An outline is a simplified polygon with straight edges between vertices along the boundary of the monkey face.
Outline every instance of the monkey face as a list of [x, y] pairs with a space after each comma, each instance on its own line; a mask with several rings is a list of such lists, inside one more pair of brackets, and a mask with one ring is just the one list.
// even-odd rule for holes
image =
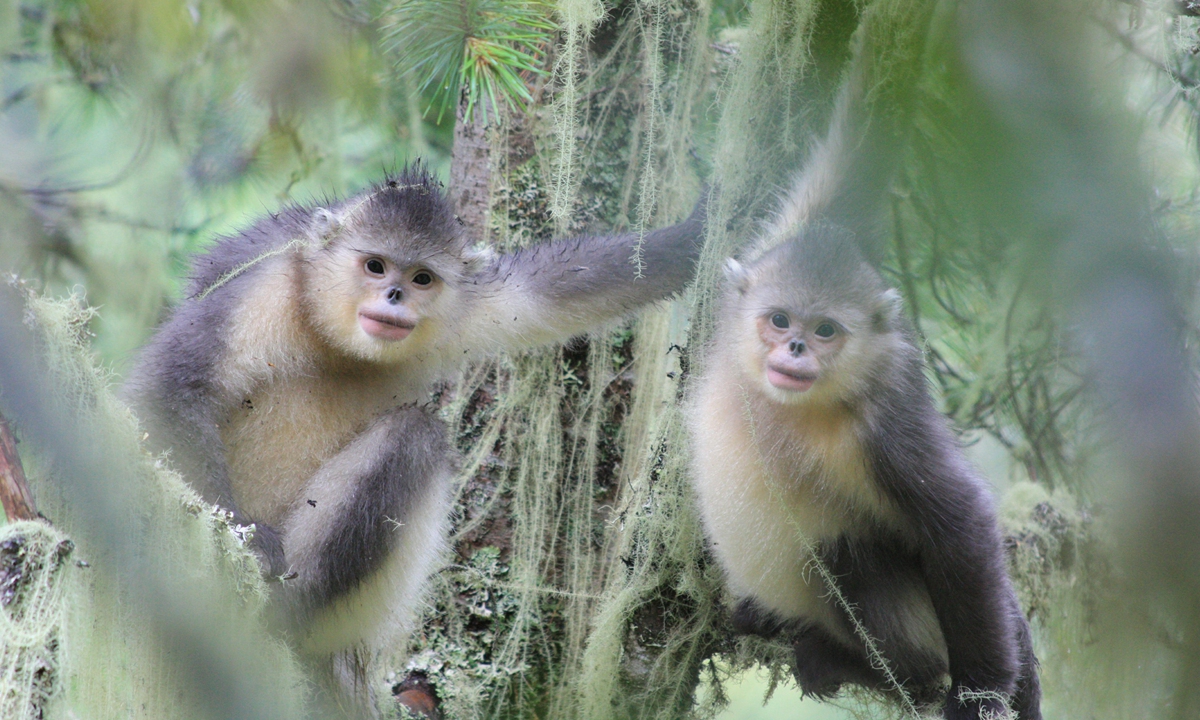
[[454, 277], [439, 257], [410, 258], [380, 244], [367, 242], [360, 238], [351, 238], [318, 251], [309, 259], [305, 293], [306, 305], [313, 323], [320, 334], [350, 355], [374, 362], [395, 362], [409, 356], [433, 333], [438, 309], [453, 294]]
[[763, 359], [763, 374], [768, 384], [782, 391], [800, 393], [810, 390], [820, 377], [823, 366], [827, 366], [843, 347], [847, 337], [847, 329], [835, 319], [822, 315], [802, 315], [782, 309], [773, 309], [755, 319], [755, 328], [766, 355]]
[[725, 268], [728, 282], [723, 330], [717, 335], [734, 339], [733, 348], [743, 372], [768, 399], [785, 404], [847, 400], [866, 391], [876, 373], [888, 365], [903, 340], [899, 337], [900, 302], [898, 294], [886, 287], [878, 273], [861, 258], [851, 238], [818, 226], [803, 238], [780, 245], [748, 266], [729, 259]]
[[373, 254], [360, 258], [363, 271], [362, 282], [365, 292], [357, 307], [356, 317], [360, 329], [369, 336], [383, 342], [404, 340], [412, 331], [420, 318], [418, 311], [423, 305], [428, 305], [441, 289], [442, 281], [433, 271], [421, 264], [408, 267], [399, 267], [397, 263], [382, 256]]

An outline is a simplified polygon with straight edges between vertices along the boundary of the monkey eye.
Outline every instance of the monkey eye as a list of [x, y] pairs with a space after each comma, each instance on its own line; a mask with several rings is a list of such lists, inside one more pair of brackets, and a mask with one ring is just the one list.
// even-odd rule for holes
[[834, 324], [829, 322], [824, 322], [817, 326], [813, 333], [820, 338], [827, 339], [833, 337], [836, 332], [836, 328]]
[[369, 274], [377, 276], [384, 276], [386, 269], [385, 263], [379, 258], [370, 258], [365, 262], [364, 267]]
[[790, 327], [790, 321], [787, 315], [783, 313], [776, 313], [770, 317], [770, 321], [775, 328], [786, 329]]
[[412, 282], [416, 285], [421, 286], [426, 286], [431, 284], [434, 279], [431, 273], [427, 271], [420, 271], [412, 278]]

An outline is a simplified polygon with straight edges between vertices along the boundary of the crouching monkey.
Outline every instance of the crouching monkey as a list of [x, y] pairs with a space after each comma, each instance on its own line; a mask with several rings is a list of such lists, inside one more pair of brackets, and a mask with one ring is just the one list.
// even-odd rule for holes
[[703, 208], [680, 224], [641, 237], [641, 277], [631, 261], [638, 236], [577, 237], [498, 256], [469, 245], [436, 181], [417, 165], [353, 198], [320, 207], [290, 207], [217, 244], [195, 259], [187, 299], [171, 313], [141, 353], [124, 389], [157, 450], [169, 450], [171, 461], [206, 500], [229, 510], [237, 522], [255, 527], [251, 543], [267, 576], [282, 579], [272, 593], [280, 624], [308, 662], [325, 673], [331, 687], [362, 682], [361, 659], [400, 640], [409, 628], [424, 580], [445, 542], [453, 454], [442, 423], [422, 406], [433, 382], [455, 375], [465, 361], [482, 355], [564, 341], [682, 290], [690, 279], [701, 242]]

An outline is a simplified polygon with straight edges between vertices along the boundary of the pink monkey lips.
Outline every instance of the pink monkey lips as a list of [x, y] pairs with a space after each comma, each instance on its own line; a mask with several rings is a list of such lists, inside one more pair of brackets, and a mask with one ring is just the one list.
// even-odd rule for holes
[[416, 324], [408, 320], [371, 311], [359, 311], [358, 316], [358, 321], [361, 328], [369, 335], [377, 339], [393, 341], [401, 340], [408, 336]]
[[785, 390], [797, 392], [804, 392], [810, 389], [817, 378], [813, 375], [803, 373], [773, 365], [768, 364], [766, 374], [768, 381], [772, 386]]

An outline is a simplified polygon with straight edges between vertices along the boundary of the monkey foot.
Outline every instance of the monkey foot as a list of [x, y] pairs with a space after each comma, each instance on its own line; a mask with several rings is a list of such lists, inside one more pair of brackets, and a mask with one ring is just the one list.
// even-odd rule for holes
[[830, 667], [822, 659], [810, 656], [804, 657], [797, 655], [793, 670], [793, 674], [804, 696], [811, 696], [822, 701], [831, 699], [838, 693], [842, 684], [842, 679], [836, 674], [830, 671]]

